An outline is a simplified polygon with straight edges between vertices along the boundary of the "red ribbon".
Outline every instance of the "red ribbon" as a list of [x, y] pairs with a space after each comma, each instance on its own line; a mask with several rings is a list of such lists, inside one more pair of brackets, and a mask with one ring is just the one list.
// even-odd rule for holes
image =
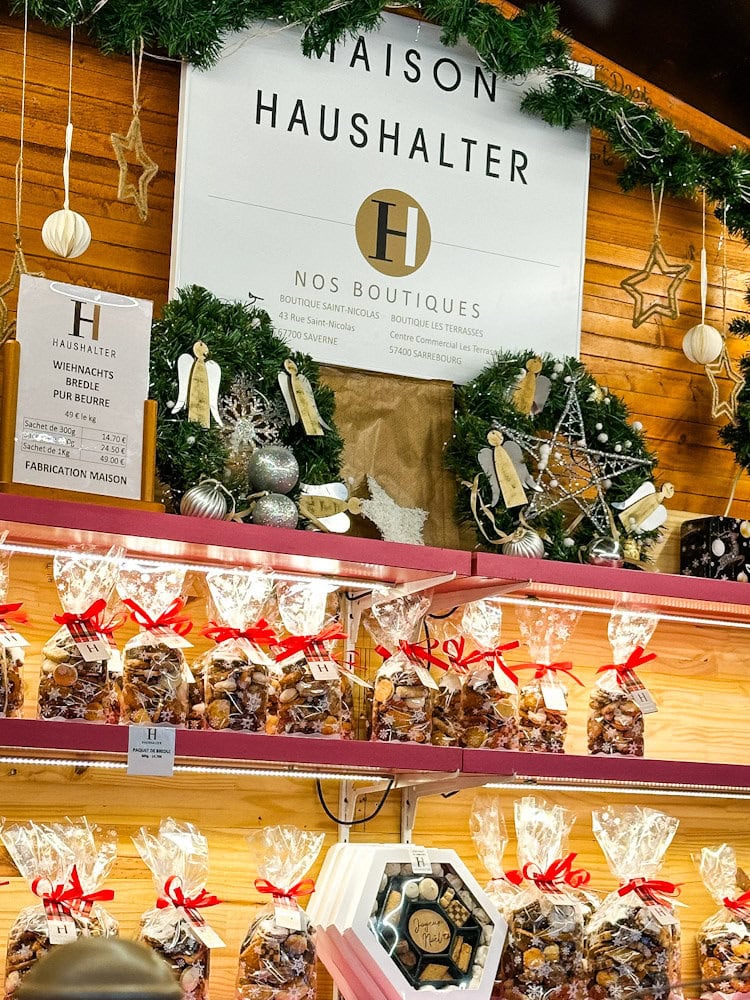
[[[443, 670], [447, 670], [449, 666], [445, 662], [432, 654], [431, 650], [439, 645], [438, 641], [433, 639], [429, 641], [425, 646], [418, 643], [410, 643], [403, 640], [399, 642], [398, 651], [403, 652], [412, 662], [419, 660], [432, 664]], [[379, 645], [375, 647], [375, 651], [385, 660], [389, 659], [393, 654], [385, 646]]]
[[24, 623], [28, 621], [28, 617], [26, 613], [17, 611], [22, 607], [22, 602], [8, 604], [0, 604], [0, 624], [10, 620], [19, 623]]
[[[84, 893], [80, 881], [76, 866], [72, 867], [67, 887], [64, 883], [54, 885], [46, 879], [36, 878], [33, 882], [31, 888], [36, 895], [43, 899], [44, 903], [56, 903], [66, 912], [70, 914], [84, 910], [87, 904], [99, 901], [111, 901], [114, 897], [114, 890], [104, 889], [89, 893]], [[49, 887], [48, 892], [41, 888], [44, 884]]]
[[209, 638], [214, 639], [217, 644], [228, 640], [245, 639], [252, 643], [259, 645], [270, 645], [278, 643], [278, 639], [274, 630], [265, 619], [260, 619], [252, 626], [241, 629], [211, 621], [202, 629], [201, 633]]
[[556, 891], [564, 885], [577, 889], [590, 882], [590, 873], [584, 869], [574, 869], [573, 864], [576, 854], [571, 852], [564, 858], [554, 860], [546, 870], [541, 870], [532, 863], [527, 863], [521, 871], [515, 870], [506, 873], [506, 877], [515, 885], [520, 885], [524, 878], [535, 883], [542, 891]]
[[499, 879], [500, 882], [506, 880], [516, 886], [520, 886], [523, 882], [523, 872], [516, 870], [509, 870], [504, 873], [504, 879]]
[[624, 676], [630, 673], [634, 673], [636, 668], [656, 658], [657, 654], [653, 653], [644, 654], [644, 650], [642, 646], [638, 646], [633, 650], [625, 663], [619, 664], [614, 663], [601, 666], [596, 673], [600, 673], [611, 670], [616, 670], [617, 681], [620, 686], [624, 686]]
[[635, 878], [622, 885], [617, 891], [620, 897], [634, 891], [646, 904], [659, 904], [671, 907], [669, 897], [679, 895], [680, 885], [668, 881], [642, 878]]
[[442, 647], [443, 651], [447, 654], [451, 666], [455, 667], [459, 673], [468, 673], [472, 664], [477, 663], [485, 659], [486, 655], [485, 651], [477, 650], [464, 656], [465, 646], [465, 637], [460, 637], [456, 639], [449, 639], [444, 641]]
[[126, 599], [122, 602], [131, 609], [131, 618], [145, 629], [151, 631], [161, 628], [168, 628], [183, 637], [189, 633], [192, 628], [192, 622], [186, 617], [178, 617], [184, 606], [184, 600], [178, 597], [154, 620], [141, 606], [131, 599]]
[[255, 887], [258, 892], [262, 894], [271, 894], [275, 899], [279, 898], [296, 899], [302, 897], [311, 895], [315, 890], [315, 881], [311, 878], [307, 878], [298, 882], [286, 890], [276, 886], [268, 880], [259, 878], [255, 880]]
[[726, 908], [732, 911], [747, 914], [750, 912], [750, 890], [742, 894], [738, 897], [734, 899], [724, 896], [723, 903]]
[[172, 906], [189, 910], [193, 910], [217, 905], [223, 902], [217, 896], [208, 893], [204, 887], [195, 897], [188, 897], [184, 895], [179, 877], [173, 875], [168, 878], [164, 885], [164, 895], [159, 897], [156, 902], [157, 908], [162, 909]]
[[535, 679], [541, 679], [549, 672], [562, 673], [566, 676], [576, 681], [580, 686], [584, 686], [583, 682], [572, 672], [573, 668], [573, 664], [569, 661], [565, 662], [559, 662], [551, 664], [531, 663], [522, 664], [516, 667], [516, 670], [535, 669]]
[[78, 625], [87, 625], [91, 624], [92, 628], [94, 620], [99, 618], [106, 608], [107, 604], [106, 599], [100, 598], [93, 602], [86, 611], [75, 613], [65, 613], [53, 616], [53, 620], [59, 625], [68, 627]]
[[280, 661], [298, 653], [304, 652], [313, 647], [329, 642], [348, 638], [338, 622], [332, 622], [316, 635], [293, 635], [275, 644], [280, 651], [274, 659]]

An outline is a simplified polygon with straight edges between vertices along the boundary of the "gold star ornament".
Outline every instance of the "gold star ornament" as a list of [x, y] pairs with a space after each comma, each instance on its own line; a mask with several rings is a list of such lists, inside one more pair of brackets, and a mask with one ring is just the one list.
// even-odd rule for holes
[[[664, 315], [671, 319], [679, 317], [677, 294], [682, 284], [691, 270], [691, 264], [678, 265], [670, 263], [663, 252], [658, 234], [654, 238], [649, 255], [643, 269], [630, 275], [621, 282], [621, 286], [634, 301], [634, 310], [632, 324], [635, 329], [655, 315]], [[660, 276], [663, 280], [661, 284], [667, 283], [665, 292], [653, 292], [654, 276]], [[649, 281], [653, 282], [651, 291], [644, 287]]]
[[[706, 365], [705, 370], [712, 388], [712, 403], [711, 414], [714, 419], [725, 417], [731, 421], [735, 419], [739, 402], [739, 396], [744, 384], [744, 379], [733, 367], [725, 343], [722, 352], [718, 360], [712, 364]], [[732, 385], [727, 399], [722, 399], [718, 378], [726, 378]]]
[[8, 320], [9, 310], [4, 298], [14, 290], [21, 275], [28, 274], [33, 276], [44, 277], [43, 272], [29, 272], [20, 239], [17, 238], [10, 271], [6, 280], [0, 284], [0, 345], [15, 336], [16, 322]]
[[[118, 199], [124, 201], [132, 200], [137, 207], [141, 221], [146, 221], [148, 217], [148, 188], [158, 171], [158, 165], [149, 157], [144, 148], [138, 111], [136, 109], [126, 135], [114, 133], [110, 136], [120, 170], [118, 186]], [[130, 166], [127, 155], [130, 151], [135, 153], [135, 160], [142, 169], [137, 185], [129, 180]]]

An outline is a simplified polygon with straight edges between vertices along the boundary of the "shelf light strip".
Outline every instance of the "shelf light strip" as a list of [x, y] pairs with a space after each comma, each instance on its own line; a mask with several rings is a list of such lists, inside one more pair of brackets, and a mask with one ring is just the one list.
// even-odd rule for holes
[[517, 791], [539, 790], [631, 795], [746, 800], [750, 797], [750, 788], [745, 789], [738, 787], [710, 785], [673, 784], [666, 787], [661, 787], [651, 784], [644, 785], [617, 780], [593, 784], [586, 779], [538, 779], [528, 776], [519, 776], [505, 781], [492, 781], [485, 783], [483, 787], [490, 789]]

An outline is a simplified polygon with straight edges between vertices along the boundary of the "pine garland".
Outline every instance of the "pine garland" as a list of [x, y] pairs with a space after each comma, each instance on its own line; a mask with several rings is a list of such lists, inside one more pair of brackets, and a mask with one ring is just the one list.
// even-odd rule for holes
[[299, 425], [285, 424], [280, 443], [292, 449], [299, 463], [301, 481], [317, 485], [339, 479], [343, 442], [334, 425], [334, 392], [320, 383], [318, 366], [309, 356], [292, 351], [274, 332], [270, 318], [265, 311], [240, 302], [224, 302], [200, 286], [188, 286], [164, 307], [162, 317], [152, 326], [150, 395], [158, 402], [157, 447], [157, 471], [168, 492], [169, 506], [176, 511], [183, 492], [205, 478], [217, 478], [229, 488], [240, 510], [250, 490], [247, 482], [238, 481], [228, 466], [229, 452], [225, 437], [214, 422], [209, 429], [187, 419], [184, 412], [173, 416], [171, 406], [177, 398], [177, 359], [183, 353], [191, 354], [193, 343], [200, 339], [208, 345], [210, 358], [221, 367], [220, 398], [225, 395], [236, 376], [246, 374], [252, 385], [268, 399], [282, 399], [277, 379], [285, 360], [291, 357], [310, 381], [321, 416], [332, 428], [321, 437], [308, 437]]

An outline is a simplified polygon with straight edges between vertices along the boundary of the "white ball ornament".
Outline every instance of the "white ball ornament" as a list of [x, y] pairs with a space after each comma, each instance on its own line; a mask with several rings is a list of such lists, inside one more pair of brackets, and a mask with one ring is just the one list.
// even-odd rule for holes
[[744, 520], [740, 522], [739, 529], [740, 535], [744, 538], [750, 538], [750, 521]]
[[637, 432], [641, 432], [643, 430], [643, 426], [642, 422], [638, 421], [634, 421], [632, 425], [633, 430]]
[[597, 436], [597, 440], [602, 443], [606, 443], [609, 439], [608, 440], [608, 435], [605, 433], [601, 433]]
[[711, 550], [714, 555], [718, 557], [722, 556], [725, 553], [726, 549], [725, 543], [720, 539], [715, 539], [711, 545]]
[[91, 241], [91, 230], [85, 218], [78, 213], [64, 207], [48, 216], [43, 225], [42, 232], [42, 241], [47, 249], [63, 258], [75, 258], [83, 254], [89, 246]]
[[682, 348], [685, 355], [691, 362], [702, 365], [710, 364], [717, 360], [723, 351], [724, 341], [722, 335], [719, 330], [705, 323], [700, 323], [688, 330], [682, 341]]

